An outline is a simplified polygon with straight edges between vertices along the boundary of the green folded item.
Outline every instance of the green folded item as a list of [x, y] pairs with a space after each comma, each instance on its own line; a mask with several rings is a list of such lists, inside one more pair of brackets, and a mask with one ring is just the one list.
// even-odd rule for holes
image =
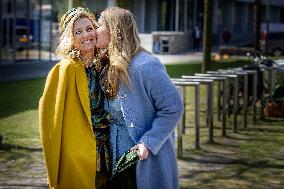
[[117, 172], [121, 172], [125, 170], [138, 162], [139, 158], [139, 154], [138, 156], [137, 151], [129, 151], [125, 152], [125, 153], [121, 155], [116, 164], [114, 169], [113, 174], [116, 174]]
[[136, 151], [127, 151], [121, 156], [119, 158], [116, 164], [111, 178], [109, 184], [109, 189], [137, 189], [136, 182], [136, 165], [139, 160], [139, 156]]

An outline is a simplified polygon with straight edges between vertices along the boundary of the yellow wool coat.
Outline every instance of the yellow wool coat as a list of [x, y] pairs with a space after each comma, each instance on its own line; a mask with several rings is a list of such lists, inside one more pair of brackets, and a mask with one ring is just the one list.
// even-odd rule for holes
[[39, 103], [39, 119], [40, 133], [49, 181], [50, 188], [77, 189], [95, 189], [96, 159], [96, 141], [92, 131], [90, 104], [88, 89], [88, 82], [83, 62], [78, 60], [68, 59], [64, 59], [54, 66], [48, 75], [45, 86], [44, 91]]

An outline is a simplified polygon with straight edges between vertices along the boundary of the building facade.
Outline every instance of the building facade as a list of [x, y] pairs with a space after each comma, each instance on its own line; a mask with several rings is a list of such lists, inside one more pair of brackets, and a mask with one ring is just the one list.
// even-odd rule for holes
[[[199, 25], [202, 29], [203, 25], [203, 0], [126, 0], [126, 7], [134, 13], [139, 29], [140, 33], [150, 33], [154, 31], [177, 31], [188, 32], [190, 33], [194, 26]], [[253, 6], [254, 0], [212, 0], [213, 2], [212, 28], [213, 36], [213, 44], [218, 45], [223, 45], [222, 34], [227, 29], [231, 34], [231, 44], [247, 45], [253, 41]], [[262, 0], [262, 30], [266, 30], [266, 24], [269, 19], [270, 30], [277, 30], [284, 25], [284, 0]], [[116, 0], [85, 0], [84, 2], [86, 6], [98, 12], [99, 12], [106, 7], [116, 6], [117, 2]]]
[[[66, 1], [62, 0], [58, 1], [50, 0], [1, 0], [0, 21], [0, 26], [1, 30], [0, 37], [0, 47], [1, 51], [0, 56], [1, 62], [4, 60], [39, 60], [46, 59], [51, 60], [54, 56], [54, 52], [58, 39], [58, 15], [60, 16], [58, 9], [64, 12], [69, 7], [76, 6], [81, 3], [83, 5], [95, 11], [98, 15], [103, 9], [121, 4], [134, 13], [140, 33], [150, 37], [152, 32], [161, 31], [174, 31], [182, 32], [190, 36], [194, 26], [199, 25], [202, 32], [203, 24], [203, 14], [204, 0], [70, 0]], [[213, 6], [212, 20], [213, 46], [219, 46], [225, 44], [222, 35], [225, 30], [231, 33], [230, 45], [251, 45], [253, 41], [253, 8], [254, 0], [212, 0]], [[268, 30], [271, 31], [284, 31], [284, 0], [262, 0], [262, 31]], [[53, 5], [61, 1], [61, 7], [57, 6]]]
[[53, 18], [52, 9], [52, 0], [1, 0], [0, 21], [1, 19], [0, 26], [1, 30], [0, 35], [1, 63], [2, 60], [14, 62], [18, 60], [40, 60], [44, 59], [49, 60], [51, 59], [51, 53], [54, 49], [53, 42], [54, 37], [53, 34], [56, 34], [56, 28], [53, 27], [55, 18]]

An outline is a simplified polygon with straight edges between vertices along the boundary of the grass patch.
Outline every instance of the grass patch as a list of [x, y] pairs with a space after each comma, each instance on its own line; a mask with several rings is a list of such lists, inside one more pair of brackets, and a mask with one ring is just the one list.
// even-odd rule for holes
[[39, 99], [42, 94], [44, 86], [45, 79], [37, 79], [35, 80], [29, 80], [13, 82], [0, 83], [0, 106], [1, 104], [0, 118], [6, 117], [10, 115], [33, 109], [37, 109], [38, 107], [38, 103]]
[[232, 125], [233, 117], [229, 118], [227, 126], [227, 137], [221, 137], [221, 122], [216, 121], [216, 113], [214, 119], [214, 139], [215, 143], [211, 144], [208, 143], [208, 128], [205, 127], [206, 123], [205, 121], [206, 113], [205, 114], [206, 103], [204, 100], [206, 96], [206, 91], [204, 87], [201, 87], [201, 109], [200, 113], [201, 129], [200, 138], [201, 144], [201, 150], [194, 150], [194, 122], [193, 118], [194, 104], [194, 91], [191, 87], [187, 88], [186, 128], [186, 132], [183, 139], [184, 149], [183, 157], [179, 161], [180, 181], [181, 189], [191, 188], [206, 189], [208, 188], [213, 189], [233, 189], [237, 188], [242, 189], [249, 189], [284, 188], [284, 126], [284, 119], [274, 119], [258, 120], [256, 125], [253, 124], [251, 110], [248, 113], [248, 128], [243, 129], [242, 122], [242, 115], [238, 115], [238, 133], [232, 133]]
[[31, 80], [14, 82], [0, 83], [0, 105], [1, 109], [0, 114], [0, 133], [4, 138], [4, 143], [14, 145], [29, 147], [40, 147], [38, 128], [38, 102], [43, 90], [45, 79], [38, 79], [36, 80]]
[[[206, 90], [206, 86], [201, 86], [201, 108], [200, 112], [201, 130], [201, 149], [196, 151], [193, 147], [194, 137], [194, 92], [191, 87], [187, 89], [186, 112], [186, 132], [184, 136], [184, 157], [178, 160], [179, 165], [181, 189], [190, 188], [209, 189], [236, 189], [249, 189], [284, 188], [284, 120], [276, 120], [268, 119], [264, 121], [258, 120], [257, 125], [253, 125], [250, 110], [248, 113], [248, 128], [244, 129], [242, 126], [242, 117], [238, 116], [239, 129], [238, 133], [231, 133], [232, 121], [232, 116], [227, 123], [227, 137], [221, 137], [221, 122], [216, 121], [216, 113], [214, 116], [214, 144], [208, 144], [208, 130], [205, 126]], [[0, 133], [4, 138], [5, 144], [17, 145], [32, 148], [40, 148], [38, 129], [38, 102], [43, 90], [45, 79], [34, 80], [4, 83], [0, 83], [0, 105], [1, 109], [0, 116]], [[35, 152], [28, 149], [22, 150], [0, 151], [0, 169], [6, 173], [0, 175], [0, 181], [10, 182], [17, 179], [19, 183], [23, 183], [27, 182], [27, 178], [40, 183], [46, 183], [45, 174], [46, 174], [41, 152]], [[200, 64], [195, 63], [193, 64], [165, 65], [171, 77], [179, 77], [184, 74], [191, 75], [200, 71]], [[235, 61], [217, 62], [212, 64], [212, 70], [230, 67], [237, 67], [249, 62], [236, 60]]]

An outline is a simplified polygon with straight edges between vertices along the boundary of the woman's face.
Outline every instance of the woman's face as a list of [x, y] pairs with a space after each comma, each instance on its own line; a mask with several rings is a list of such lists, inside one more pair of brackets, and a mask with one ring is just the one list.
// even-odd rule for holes
[[74, 22], [73, 32], [74, 40], [74, 44], [73, 44], [75, 48], [82, 52], [85, 52], [90, 51], [95, 49], [96, 41], [96, 33], [93, 24], [88, 18], [84, 17], [85, 18], [80, 18]]
[[96, 29], [97, 39], [96, 47], [99, 48], [108, 48], [110, 41], [110, 35], [108, 30], [105, 24], [100, 20], [99, 21], [99, 28]]

